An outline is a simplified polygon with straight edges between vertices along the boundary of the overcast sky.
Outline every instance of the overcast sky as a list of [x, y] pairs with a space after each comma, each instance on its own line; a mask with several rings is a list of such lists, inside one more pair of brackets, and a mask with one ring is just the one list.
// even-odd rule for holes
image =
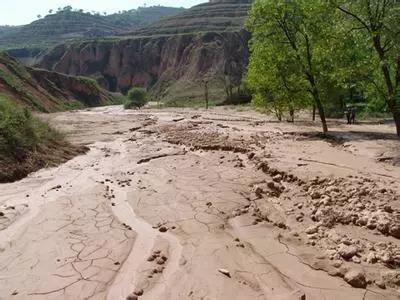
[[136, 8], [145, 4], [148, 6], [157, 5], [179, 7], [185, 7], [187, 8], [200, 3], [207, 2], [207, 0], [0, 0], [0, 25], [20, 25], [27, 24], [37, 19], [36, 15], [46, 15], [51, 8], [55, 10], [59, 7], [70, 5], [75, 8], [91, 11], [92, 10], [111, 13]]

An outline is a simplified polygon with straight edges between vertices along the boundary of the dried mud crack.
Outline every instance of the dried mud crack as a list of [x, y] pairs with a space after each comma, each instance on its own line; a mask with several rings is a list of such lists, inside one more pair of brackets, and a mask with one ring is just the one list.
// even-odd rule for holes
[[56, 168], [42, 170], [16, 183], [0, 185], [0, 298], [27, 299], [354, 299], [400, 299], [400, 211], [399, 168], [376, 160], [385, 147], [395, 147], [397, 142], [380, 140], [379, 144], [348, 141], [348, 135], [341, 137], [339, 128], [335, 133], [340, 146], [311, 133], [314, 128], [300, 125], [268, 123], [263, 116], [253, 112], [236, 112], [232, 110], [197, 111], [163, 110], [124, 111], [119, 106], [57, 114], [50, 117], [52, 124], [68, 129], [70, 141], [89, 144], [90, 151]]

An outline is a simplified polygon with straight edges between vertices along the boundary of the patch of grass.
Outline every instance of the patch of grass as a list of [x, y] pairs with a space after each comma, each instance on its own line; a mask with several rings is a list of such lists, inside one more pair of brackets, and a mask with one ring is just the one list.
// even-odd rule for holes
[[[205, 100], [197, 99], [173, 99], [162, 103], [163, 107], [172, 107], [191, 108], [205, 108], [206, 105]], [[215, 100], [211, 99], [210, 98], [208, 105], [210, 107], [216, 106], [219, 102]]]
[[83, 109], [85, 108], [85, 105], [81, 102], [75, 101], [71, 101], [73, 102], [68, 102], [63, 104], [63, 109], [64, 109], [68, 111]]
[[62, 139], [62, 135], [57, 131], [48, 126], [48, 124], [41, 121], [33, 116], [31, 112], [26, 108], [22, 108], [2, 97], [0, 100], [0, 158], [7, 159], [12, 159], [18, 161], [23, 160], [27, 156], [29, 152], [35, 151], [41, 143], [47, 143], [56, 140]]
[[127, 99], [125, 103], [124, 104], [124, 109], [140, 108], [147, 104], [148, 100], [148, 94], [146, 90], [146, 89], [138, 87], [132, 87], [128, 92]]
[[27, 108], [23, 108], [0, 95], [0, 183], [6, 182], [10, 182], [24, 178], [30, 173], [38, 170], [44, 167], [55, 166], [89, 150], [86, 146], [74, 146], [67, 142], [62, 134], [52, 128], [46, 123], [31, 114]]

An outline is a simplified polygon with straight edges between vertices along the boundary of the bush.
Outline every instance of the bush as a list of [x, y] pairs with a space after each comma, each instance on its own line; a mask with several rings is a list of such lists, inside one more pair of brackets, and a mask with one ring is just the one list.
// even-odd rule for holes
[[148, 100], [148, 95], [146, 89], [137, 87], [134, 87], [129, 90], [127, 95], [128, 99], [124, 105], [125, 109], [140, 108], [147, 104]]
[[45, 123], [35, 118], [27, 108], [23, 108], [0, 97], [0, 159], [13, 159], [22, 160], [30, 152], [35, 150], [40, 143], [54, 139], [59, 138], [59, 134]]

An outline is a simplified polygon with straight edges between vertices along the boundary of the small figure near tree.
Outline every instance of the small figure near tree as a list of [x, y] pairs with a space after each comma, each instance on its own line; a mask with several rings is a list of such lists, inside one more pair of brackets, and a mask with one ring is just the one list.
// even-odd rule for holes
[[148, 94], [146, 90], [146, 89], [139, 87], [132, 87], [128, 92], [127, 97], [128, 95], [128, 99], [125, 103], [124, 106], [125, 109], [130, 109], [134, 108], [135, 109], [139, 109], [148, 103]]
[[346, 115], [347, 120], [347, 124], [355, 124], [356, 113], [357, 111], [356, 106], [352, 105], [346, 105], [345, 115]]
[[356, 107], [354, 106], [351, 107], [350, 116], [350, 124], [355, 124], [356, 112]]

